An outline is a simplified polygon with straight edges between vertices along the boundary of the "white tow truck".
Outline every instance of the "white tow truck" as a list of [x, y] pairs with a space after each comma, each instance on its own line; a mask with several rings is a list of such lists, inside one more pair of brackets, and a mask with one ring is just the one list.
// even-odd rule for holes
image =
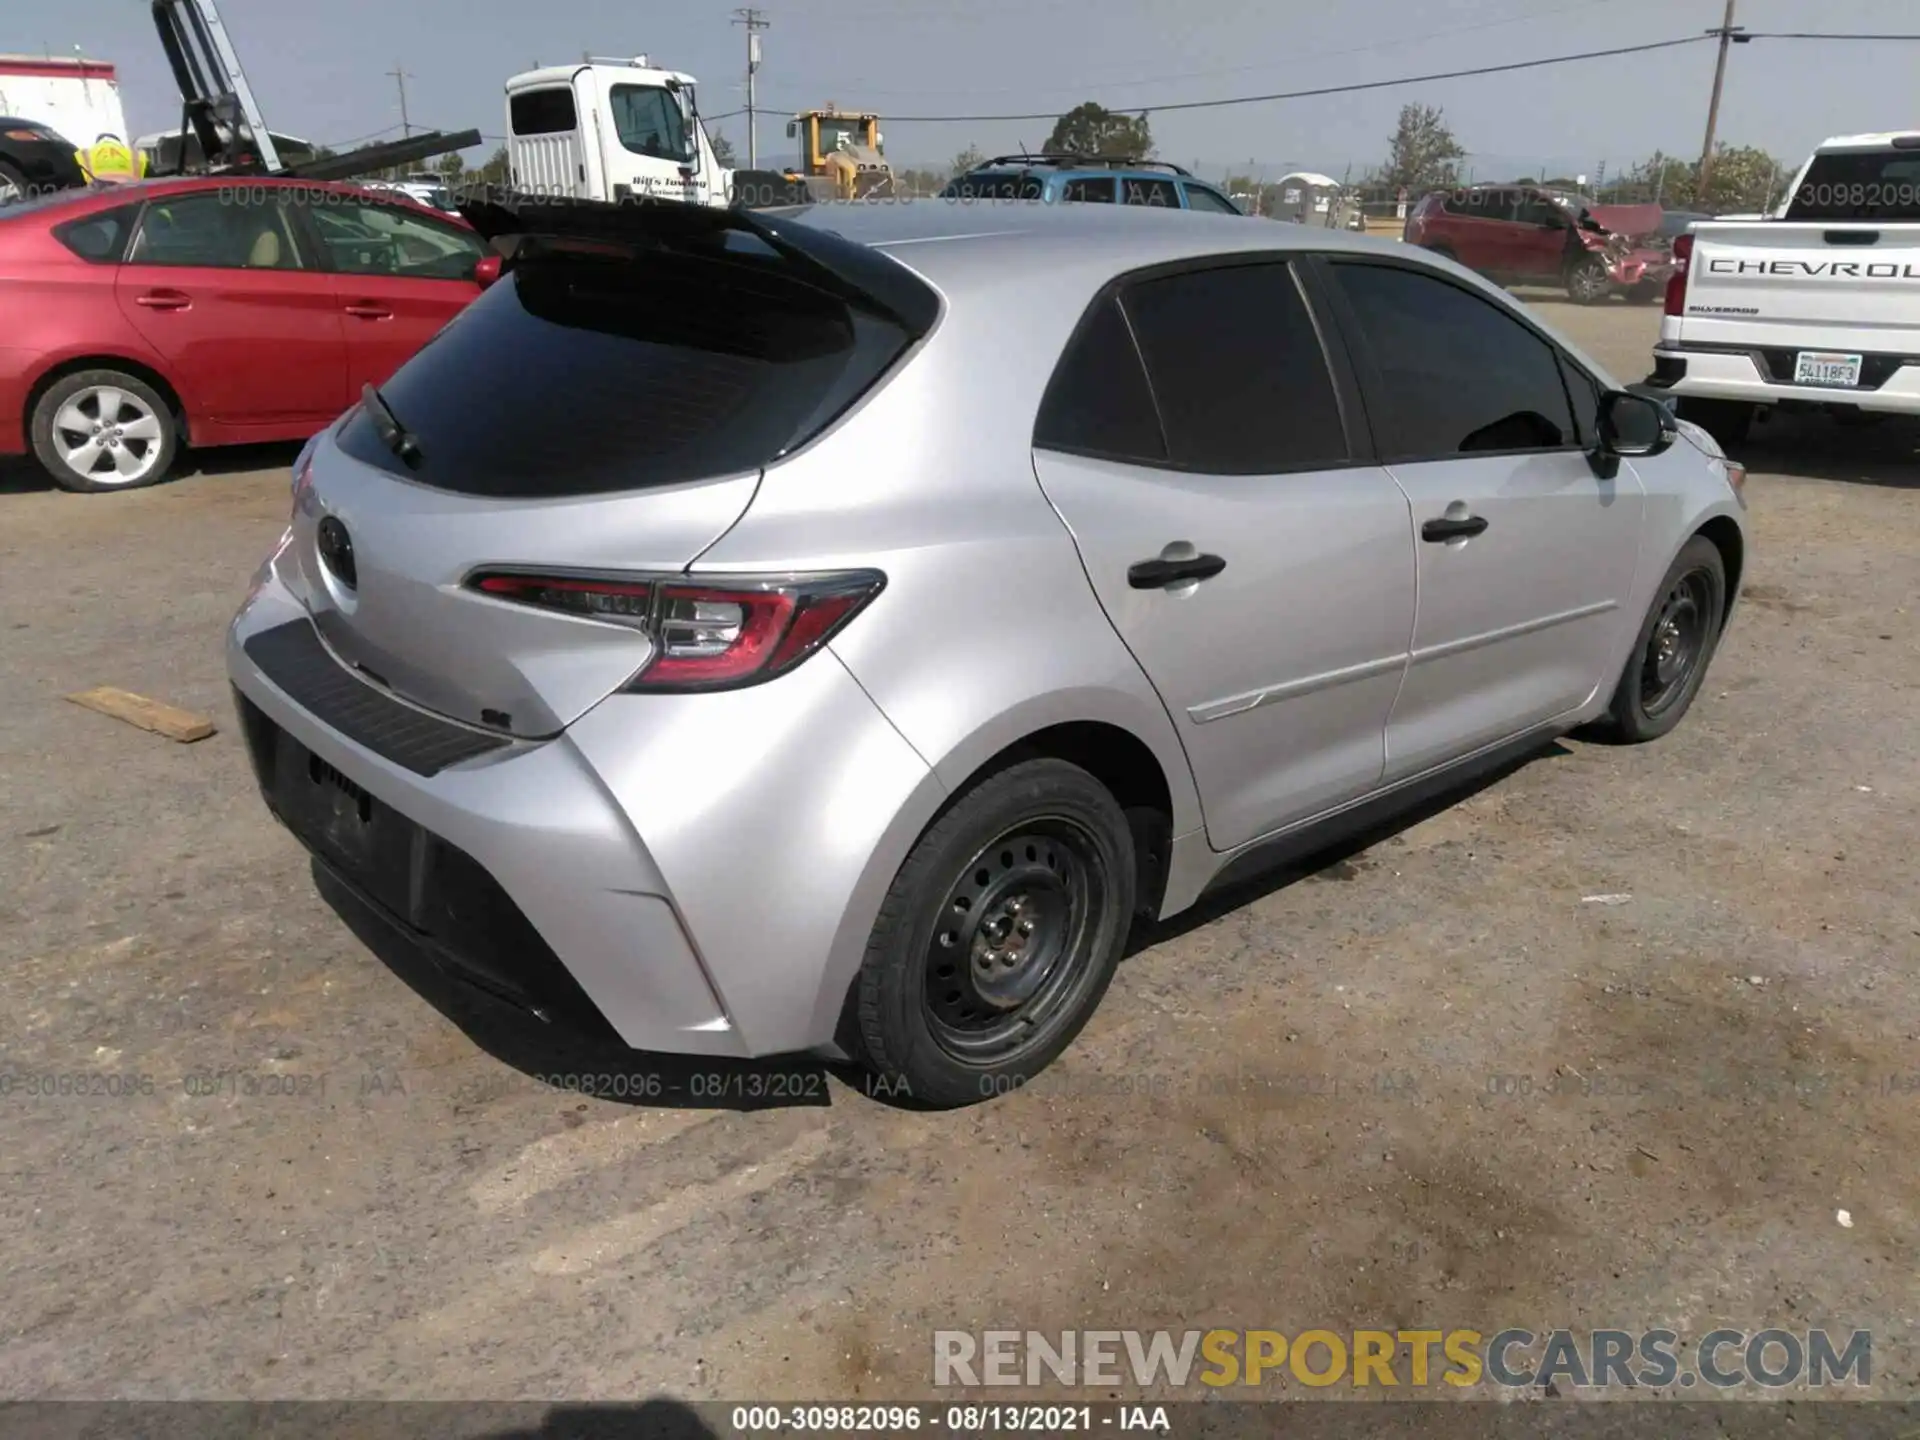
[[1698, 222], [1674, 243], [1678, 271], [1670, 282], [1653, 371], [1645, 383], [1677, 399], [1676, 411], [1730, 446], [1744, 441], [1755, 418], [1777, 409], [1819, 409], [1853, 425], [1889, 415], [1920, 415], [1920, 132], [1835, 137], [1818, 147], [1771, 218]]
[[719, 164], [699, 117], [693, 76], [653, 67], [643, 54], [629, 59], [589, 57], [576, 64], [540, 68], [514, 76], [505, 83], [509, 166], [513, 189], [522, 193], [561, 198], [598, 200], [659, 199], [725, 207], [729, 202], [732, 173]]

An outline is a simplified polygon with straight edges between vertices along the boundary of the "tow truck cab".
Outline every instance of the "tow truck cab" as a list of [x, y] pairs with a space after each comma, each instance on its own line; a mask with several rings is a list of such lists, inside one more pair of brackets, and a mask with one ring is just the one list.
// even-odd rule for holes
[[729, 173], [719, 165], [698, 116], [693, 76], [652, 67], [644, 55], [628, 59], [591, 58], [576, 64], [536, 69], [514, 76], [505, 83], [509, 166], [513, 187], [525, 194], [608, 201], [650, 197], [721, 206], [727, 205]]

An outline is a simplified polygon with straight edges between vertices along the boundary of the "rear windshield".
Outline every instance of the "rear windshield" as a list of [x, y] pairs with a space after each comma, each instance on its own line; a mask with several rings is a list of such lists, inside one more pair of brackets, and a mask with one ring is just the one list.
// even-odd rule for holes
[[1019, 173], [999, 173], [995, 174], [970, 174], [956, 178], [940, 193], [946, 198], [1027, 200], [1037, 200], [1043, 198], [1044, 188], [1040, 180], [1035, 177]]
[[1809, 221], [1920, 221], [1920, 150], [1891, 150], [1824, 154], [1814, 157], [1786, 212], [1786, 219]]
[[784, 276], [774, 260], [745, 256], [726, 261], [650, 255], [643, 259], [524, 258], [381, 387], [389, 408], [418, 444], [411, 464], [394, 455], [363, 410], [342, 428], [338, 444], [353, 457], [440, 490], [499, 497], [550, 497], [634, 490], [753, 471], [810, 439], [881, 379], [911, 342], [901, 327]]

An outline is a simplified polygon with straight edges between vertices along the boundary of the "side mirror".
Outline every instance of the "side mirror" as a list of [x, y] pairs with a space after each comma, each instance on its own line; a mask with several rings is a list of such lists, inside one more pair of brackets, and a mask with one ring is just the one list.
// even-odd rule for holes
[[472, 272], [473, 281], [483, 289], [489, 287], [501, 277], [503, 266], [503, 258], [497, 254], [489, 254], [481, 257], [475, 262]]
[[1661, 401], [1626, 391], [1612, 391], [1602, 396], [1597, 413], [1597, 444], [1588, 457], [1595, 472], [1601, 479], [1612, 479], [1618, 474], [1620, 457], [1651, 457], [1664, 453], [1678, 438], [1678, 428], [1671, 411]]

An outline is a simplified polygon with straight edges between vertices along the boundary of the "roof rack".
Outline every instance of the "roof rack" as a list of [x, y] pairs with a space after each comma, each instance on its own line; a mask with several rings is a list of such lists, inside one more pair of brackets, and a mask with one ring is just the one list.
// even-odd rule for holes
[[1002, 155], [981, 161], [974, 169], [1011, 164], [1042, 165], [1061, 167], [1074, 166], [1163, 170], [1192, 179], [1192, 172], [1172, 162], [1121, 155], [1107, 155], [1071, 152], [1039, 152]]

